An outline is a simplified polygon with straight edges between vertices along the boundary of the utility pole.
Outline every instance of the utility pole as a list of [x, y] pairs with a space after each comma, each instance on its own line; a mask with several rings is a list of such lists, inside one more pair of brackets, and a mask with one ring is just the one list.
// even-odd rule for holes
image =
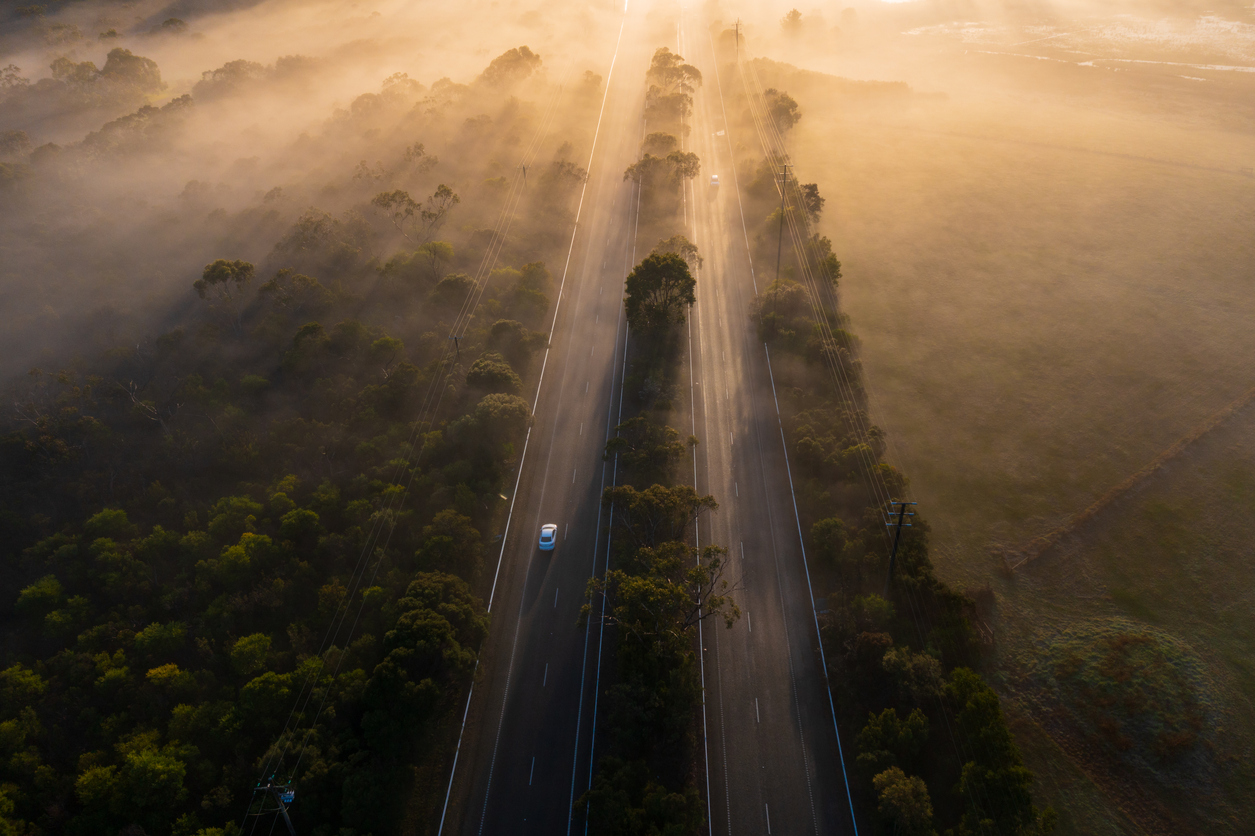
[[522, 171], [524, 183], [526, 186], [526, 182], [527, 164], [521, 164], [520, 167]]
[[[890, 556], [884, 597], [888, 599], [894, 564], [899, 544], [902, 527], [911, 527], [911, 523], [905, 523], [905, 517], [914, 515], [914, 511], [907, 511], [907, 506], [916, 506], [917, 502], [898, 501], [890, 500], [890, 506], [898, 506], [897, 512], [898, 518], [896, 523], [890, 522], [885, 524], [889, 527], [895, 527], [895, 533]], [[891, 509], [890, 516], [894, 513]]]
[[[265, 785], [258, 783], [253, 792], [253, 800], [250, 804], [250, 810], [245, 817], [260, 817], [264, 815], [274, 814], [282, 817], [290, 836], [296, 836], [296, 831], [290, 818], [287, 808], [294, 800], [295, 792], [291, 782], [283, 783], [276, 783], [273, 774]], [[252, 802], [258, 802], [257, 812], [252, 812]], [[268, 801], [273, 803], [273, 807], [267, 806]]]
[[455, 342], [455, 351], [457, 360], [460, 362], [460, 347], [459, 343], [460, 337], [458, 336], [450, 336], [449, 339]]

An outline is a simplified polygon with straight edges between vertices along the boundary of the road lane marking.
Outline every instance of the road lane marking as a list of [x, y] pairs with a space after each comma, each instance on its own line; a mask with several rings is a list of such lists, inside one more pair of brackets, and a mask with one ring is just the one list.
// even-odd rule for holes
[[746, 611], [748, 630], [750, 632], [752, 632], [752, 617], [748, 610]]
[[554, 604], [553, 605], [555, 609], [557, 605], [557, 604], [559, 589], [560, 588], [555, 588]]
[[[532, 406], [534, 414], [541, 393], [551, 345], [564, 295], [564, 290], [583, 207], [587, 185], [586, 180], [582, 188], [559, 287], [549, 334], [549, 343], [546, 347]], [[522, 621], [521, 609], [516, 622], [509, 660], [506, 666], [506, 678], [501, 711], [489, 766], [488, 776], [479, 828], [482, 832], [489, 802], [496, 757], [501, 735], [518, 637]], [[525, 464], [531, 430], [529, 426], [525, 439], [516, 474], [516, 479], [486, 610], [491, 613], [514, 507]], [[436, 836], [441, 836], [446, 818], [462, 742], [474, 689], [473, 681], [467, 693], [467, 699]], [[592, 166], [605, 108], [626, 22], [626, 6], [612, 57], [590, 151], [588, 169]], [[529, 561], [523, 580], [524, 592], [531, 567]], [[570, 830], [571, 816], [568, 816], [567, 834]], [[580, 707], [582, 711], [583, 696], [581, 692]], [[577, 747], [578, 743], [578, 717], [577, 713]], [[479, 661], [477, 657], [475, 665], [477, 671]]]
[[[832, 689], [828, 673], [813, 589], [800, 519], [786, 441], [782, 423], [768, 346], [764, 342], [764, 350], [775, 410], [777, 414], [778, 428], [782, 445], [782, 450], [795, 518], [796, 528], [808, 593], [812, 607], [813, 624], [818, 645], [821, 669], [828, 698], [837, 746], [837, 752], [854, 831], [857, 836], [857, 821], [855, 816], [836, 715]], [[811, 796], [812, 818], [815, 819], [813, 791], [811, 787], [809, 767], [806, 767], [807, 787]], [[799, 721], [798, 730], [803, 752], [803, 762], [805, 767], [805, 738]], [[790, 656], [790, 676], [794, 683], [794, 700], [797, 705], [796, 681], [794, 677], [792, 657]], [[787, 648], [789, 644], [787, 621], [784, 630]], [[779, 584], [782, 607], [784, 603], [783, 588]], [[777, 564], [777, 577], [780, 572]]]
[[587, 394], [589, 386], [589, 384], [587, 380], [586, 383], [586, 387], [585, 394]]
[[736, 492], [736, 496], [739, 497], [739, 484], [738, 482], [734, 482], [734, 488]]
[[[529, 773], [529, 781], [528, 785], [531, 786], [533, 781], [534, 773], [534, 769], [535, 757], [533, 756], [531, 763], [531, 767]], [[770, 833], [770, 828], [768, 832]]]
[[766, 816], [767, 830], [768, 836], [771, 834], [770, 818], [768, 804], [764, 803], [765, 812]]
[[573, 469], [572, 485], [573, 483], [574, 485], [576, 478], [577, 469]]
[[759, 708], [759, 702], [756, 696], [755, 700], [756, 722], [760, 724], [761, 720]]
[[564, 532], [564, 540], [567, 539], [567, 535], [569, 531], [569, 523], [565, 525]]
[[542, 682], [542, 688], [546, 686], [547, 682], [547, 675], [548, 663], [545, 664], [544, 674]]
[[580, 427], [579, 433], [582, 437], [583, 423], [584, 422], [581, 422]]

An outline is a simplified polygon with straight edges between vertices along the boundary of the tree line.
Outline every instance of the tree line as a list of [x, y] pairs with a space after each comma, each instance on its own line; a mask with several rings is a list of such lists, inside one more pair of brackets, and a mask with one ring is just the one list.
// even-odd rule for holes
[[[501, 497], [532, 415], [522, 390], [534, 380], [553, 288], [545, 258], [557, 252], [572, 219], [574, 195], [584, 175], [563, 143], [524, 197], [522, 231], [497, 241], [498, 184], [457, 156], [440, 161], [420, 141], [339, 175], [336, 186], [360, 199], [341, 213], [312, 207], [280, 224], [281, 188], [229, 221], [273, 235], [266, 258], [244, 258], [232, 235], [214, 235], [221, 255], [205, 262], [158, 334], [125, 332], [7, 387], [14, 409], [0, 432], [0, 570], [11, 593], [0, 602], [0, 833], [137, 833], [212, 836], [237, 832], [264, 764], [297, 784], [291, 815], [301, 832], [345, 835], [393, 832], [404, 815], [426, 816], [435, 800], [429, 786], [451, 757], [450, 710], [463, 699], [488, 623], [482, 600], [486, 546], [502, 519]], [[512, 95], [541, 59], [521, 47], [498, 58], [473, 85], [439, 91], [444, 115], [470, 114]], [[395, 77], [347, 117], [377, 124], [410, 112], [417, 92]], [[446, 337], [470, 299], [479, 304], [454, 349]], [[476, 271], [490, 245], [502, 252], [502, 266], [483, 276]], [[480, 172], [467, 193], [447, 170]], [[201, 190], [189, 184], [187, 206], [203, 207]], [[241, 71], [237, 83], [270, 83]]]
[[662, 241], [626, 278], [625, 308], [631, 334], [624, 385], [627, 417], [606, 446], [606, 458], [616, 460], [616, 483], [605, 490], [602, 502], [613, 511], [610, 567], [604, 578], [590, 578], [583, 616], [613, 627], [610, 644], [616, 664], [606, 695], [605, 739], [591, 788], [578, 801], [593, 834], [695, 833], [705, 824], [705, 806], [693, 775], [696, 753], [695, 720], [702, 698], [696, 653], [696, 626], [709, 619], [730, 627], [740, 616], [725, 574], [726, 549], [716, 545], [692, 546], [696, 520], [719, 506], [713, 496], [703, 496], [677, 479], [678, 466], [698, 439], [684, 439], [668, 423], [680, 351], [679, 330], [695, 297], [696, 282], [688, 265], [701, 259], [695, 247], [680, 234]]
[[[769, 347], [802, 519], [819, 597], [821, 632], [851, 779], [855, 812], [862, 826], [894, 836], [1045, 834], [1054, 830], [1055, 813], [1033, 806], [1033, 775], [1025, 767], [995, 693], [981, 675], [991, 644], [992, 595], [983, 589], [971, 595], [953, 589], [936, 577], [929, 555], [929, 524], [919, 515], [902, 531], [893, 577], [887, 585], [888, 553], [886, 495], [902, 500], [909, 480], [886, 460], [885, 434], [870, 422], [857, 341], [834, 302], [842, 270], [829, 239], [813, 232], [797, 254], [787, 243], [779, 273], [756, 299], [751, 315], [759, 336]], [[745, 168], [746, 213], [759, 257], [773, 263], [782, 224], [791, 221], [808, 231], [819, 221], [825, 203], [816, 184], [790, 184], [782, 207], [779, 188], [783, 160], [767, 158]], [[785, 135], [803, 116], [796, 102], [784, 91], [768, 89], [763, 104], [777, 131]], [[755, 131], [744, 88], [735, 95], [744, 110], [741, 129]]]

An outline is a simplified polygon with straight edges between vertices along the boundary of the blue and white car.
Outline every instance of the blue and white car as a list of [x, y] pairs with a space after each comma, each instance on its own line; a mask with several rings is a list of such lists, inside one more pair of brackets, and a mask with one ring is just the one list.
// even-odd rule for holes
[[557, 526], [554, 524], [546, 524], [542, 526], [539, 541], [539, 547], [541, 550], [550, 551], [555, 548]]

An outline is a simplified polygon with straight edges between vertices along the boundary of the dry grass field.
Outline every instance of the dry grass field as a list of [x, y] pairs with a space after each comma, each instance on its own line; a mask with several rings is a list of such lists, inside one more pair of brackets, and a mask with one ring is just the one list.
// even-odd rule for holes
[[[1001, 557], [1065, 522], [1255, 384], [1255, 74], [1179, 67], [1183, 60], [1240, 65], [1231, 36], [1224, 47], [1143, 39], [1133, 48], [1110, 41], [1106, 54], [1174, 64], [1141, 64], [1000, 55], [1035, 33], [1007, 28], [973, 41], [945, 29], [878, 40], [878, 48], [790, 61], [852, 78], [907, 81], [912, 97], [856, 97], [813, 75], [766, 67], [764, 82], [796, 90], [804, 115], [792, 138], [798, 175], [829, 198], [821, 229], [832, 237], [843, 264], [842, 302], [860, 339], [875, 415], [935, 532], [937, 566], [944, 577], [968, 589], [991, 584], [997, 599], [998, 670], [994, 674], [1046, 800], [1060, 810], [1062, 833], [1241, 833], [1255, 811], [1255, 776], [1247, 762], [1255, 739], [1255, 565], [1249, 532], [1255, 519], [1255, 406], [1242, 409], [1032, 563], [1009, 574]], [[1101, 51], [1103, 27], [1090, 26], [1084, 48]]]

